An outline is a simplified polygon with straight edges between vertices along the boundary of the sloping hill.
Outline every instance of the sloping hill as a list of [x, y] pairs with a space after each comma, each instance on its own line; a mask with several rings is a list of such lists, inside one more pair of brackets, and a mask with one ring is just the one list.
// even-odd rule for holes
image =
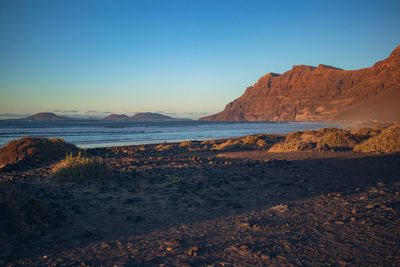
[[73, 118], [66, 117], [62, 116], [59, 116], [53, 113], [45, 112], [41, 113], [39, 113], [26, 117], [25, 120], [72, 120]]
[[126, 120], [130, 118], [127, 115], [123, 114], [111, 114], [106, 117], [101, 120]]
[[145, 112], [143, 113], [137, 113], [129, 118], [132, 120], [139, 121], [182, 121], [187, 119], [174, 118], [164, 115], [157, 113]]

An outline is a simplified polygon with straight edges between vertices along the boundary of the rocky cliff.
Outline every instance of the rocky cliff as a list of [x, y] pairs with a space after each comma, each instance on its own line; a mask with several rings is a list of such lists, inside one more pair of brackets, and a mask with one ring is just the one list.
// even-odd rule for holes
[[282, 74], [269, 73], [262, 77], [252, 86], [248, 87], [243, 95], [227, 105], [222, 112], [199, 119], [203, 120], [232, 121], [351, 121], [400, 121], [400, 46], [398, 46], [387, 59], [378, 62], [371, 67], [352, 71], [344, 70], [321, 64], [317, 67], [302, 65], [295, 66], [290, 70]]

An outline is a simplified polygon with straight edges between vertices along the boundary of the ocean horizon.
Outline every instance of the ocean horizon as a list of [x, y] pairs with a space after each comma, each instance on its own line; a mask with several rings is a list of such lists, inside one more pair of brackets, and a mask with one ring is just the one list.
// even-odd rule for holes
[[90, 148], [116, 146], [148, 144], [168, 142], [177, 142], [193, 140], [205, 140], [236, 137], [255, 134], [283, 134], [299, 130], [316, 129], [333, 126], [338, 126], [338, 124], [299, 122], [232, 122], [198, 121], [142, 122], [112, 121], [36, 121], [14, 120], [2, 120], [0, 123], [0, 147], [4, 146], [10, 141], [14, 139], [18, 139], [24, 136], [55, 138], [61, 138], [82, 148]]

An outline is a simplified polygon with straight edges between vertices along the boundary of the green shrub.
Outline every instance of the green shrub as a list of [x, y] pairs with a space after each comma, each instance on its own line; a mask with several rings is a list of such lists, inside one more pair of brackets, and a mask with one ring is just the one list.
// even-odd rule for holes
[[40, 163], [45, 162], [51, 160], [57, 160], [62, 158], [68, 153], [74, 153], [78, 152], [78, 148], [75, 145], [67, 143], [62, 139], [53, 138], [51, 139], [39, 137], [31, 138], [33, 137], [24, 137], [17, 140], [13, 140], [9, 142], [6, 146], [0, 149], [0, 165], [12, 164], [17, 162], [21, 160], [25, 160], [33, 162]]
[[400, 124], [396, 124], [384, 130], [378, 135], [370, 138], [359, 144], [354, 147], [354, 151], [361, 152], [374, 152], [389, 153], [393, 153], [400, 152]]
[[101, 157], [90, 158], [80, 153], [76, 156], [71, 155], [73, 154], [68, 154], [64, 160], [55, 165], [52, 169], [52, 177], [56, 180], [66, 181], [81, 182], [98, 179], [104, 179], [112, 177], [112, 172], [110, 168], [104, 161]]

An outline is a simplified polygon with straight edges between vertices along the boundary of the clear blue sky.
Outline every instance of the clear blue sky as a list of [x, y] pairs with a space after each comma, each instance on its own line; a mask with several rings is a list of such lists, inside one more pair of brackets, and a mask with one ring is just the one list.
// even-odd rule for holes
[[162, 112], [195, 117], [203, 113], [214, 113], [222, 110], [227, 103], [238, 97], [261, 76], [269, 72], [282, 73], [297, 64], [317, 65], [321, 63], [347, 69], [356, 69], [371, 66], [377, 61], [386, 58], [394, 48], [400, 44], [400, 1], [324, 1], [231, 1], [189, 1], [157, 1], [145, 0], [139, 1], [59, 0], [41, 1], [1, 0], [0, 8], [0, 113], [34, 113], [42, 111], [55, 111], [67, 113], [95, 114], [95, 112], [131, 113], [142, 111]]

